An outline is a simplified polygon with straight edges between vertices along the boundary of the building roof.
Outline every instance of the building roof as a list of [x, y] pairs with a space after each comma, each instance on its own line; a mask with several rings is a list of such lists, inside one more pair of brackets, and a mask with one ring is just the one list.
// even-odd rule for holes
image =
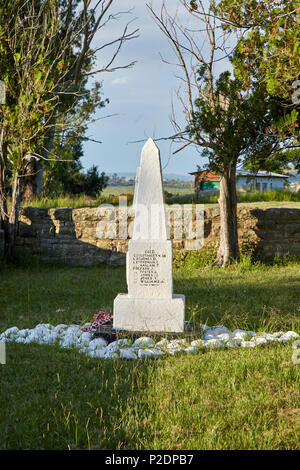
[[[254, 177], [283, 178], [289, 178], [289, 176], [287, 175], [278, 174], [278, 173], [264, 171], [252, 172], [245, 170], [237, 170], [236, 175], [239, 176], [250, 177]], [[208, 170], [201, 170], [200, 171], [192, 172], [188, 174], [195, 175], [204, 172]]]
[[259, 171], [255, 173], [245, 170], [237, 170], [237, 173], [236, 171], [237, 176], [256, 177], [266, 177], [271, 178], [269, 177], [276, 178], [289, 178], [289, 176], [288, 175], [284, 175], [272, 172], [263, 171]]

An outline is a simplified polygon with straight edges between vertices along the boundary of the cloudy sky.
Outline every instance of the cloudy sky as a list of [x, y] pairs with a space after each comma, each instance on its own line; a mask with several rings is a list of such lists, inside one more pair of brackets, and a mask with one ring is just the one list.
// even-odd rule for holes
[[[108, 73], [96, 76], [97, 80], [103, 80], [103, 89], [104, 97], [108, 97], [111, 102], [94, 117], [98, 118], [113, 114], [118, 114], [118, 116], [102, 119], [89, 126], [88, 135], [93, 139], [102, 141], [102, 145], [88, 141], [84, 146], [85, 155], [81, 161], [86, 169], [94, 164], [107, 173], [135, 172], [139, 162], [142, 143], [128, 143], [141, 139], [166, 137], [173, 134], [173, 129], [169, 118], [171, 111], [172, 95], [178, 120], [184, 122], [180, 106], [177, 102], [175, 93], [178, 87], [179, 82], [175, 75], [179, 73], [176, 67], [162, 63], [160, 54], [167, 60], [174, 61], [174, 56], [166, 39], [156, 25], [147, 8], [145, 0], [116, 0], [114, 12], [132, 10], [131, 15], [123, 15], [119, 21], [110, 22], [108, 27], [99, 32], [95, 42], [97, 46], [114, 38], [122, 31], [122, 26], [132, 19], [131, 29], [139, 28], [139, 38], [126, 43], [118, 58], [116, 64], [121, 65], [136, 61], [133, 68], [120, 70], [113, 73]], [[177, 148], [168, 141], [157, 142], [161, 152], [162, 165], [164, 173], [174, 173], [185, 176], [203, 162], [195, 148], [189, 147], [175, 155], [171, 153]], [[112, 50], [106, 50], [98, 55], [96, 67], [102, 67]], [[167, 0], [171, 12], [178, 8], [178, 0]], [[159, 11], [161, 4], [161, 0], [152, 0], [152, 4], [155, 10]], [[188, 19], [184, 11], [178, 11], [183, 23]]]

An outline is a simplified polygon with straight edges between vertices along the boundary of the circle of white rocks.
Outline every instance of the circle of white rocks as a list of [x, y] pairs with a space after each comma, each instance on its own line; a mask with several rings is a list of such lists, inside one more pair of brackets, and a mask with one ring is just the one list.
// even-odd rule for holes
[[168, 340], [164, 338], [156, 342], [150, 337], [141, 337], [133, 341], [127, 338], [117, 340], [109, 343], [102, 337], [94, 338], [91, 332], [83, 332], [80, 325], [71, 325], [61, 324], [54, 326], [47, 324], [40, 324], [32, 329], [19, 329], [13, 326], [0, 334], [0, 341], [5, 342], [49, 344], [57, 344], [62, 348], [75, 348], [80, 352], [90, 357], [107, 359], [114, 358], [134, 359], [145, 358], [156, 358], [166, 355], [175, 355], [181, 353], [193, 354], [202, 349], [243, 348], [254, 348], [258, 346], [264, 346], [270, 343], [281, 343], [285, 344], [300, 337], [295, 331], [256, 334], [255, 332], [238, 329], [231, 331], [223, 326], [210, 327], [206, 325], [202, 325], [202, 339], [196, 339], [190, 342], [185, 339], [178, 339]]

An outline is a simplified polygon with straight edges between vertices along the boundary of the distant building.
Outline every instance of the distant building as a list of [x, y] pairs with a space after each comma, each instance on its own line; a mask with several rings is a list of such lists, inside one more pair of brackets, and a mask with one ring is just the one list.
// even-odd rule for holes
[[[236, 184], [237, 190], [244, 191], [257, 191], [261, 192], [274, 189], [276, 190], [280, 190], [284, 189], [284, 185], [288, 178], [288, 176], [266, 171], [259, 171], [256, 173], [251, 173], [250, 171], [242, 170], [238, 170], [236, 176]], [[216, 172], [205, 170], [189, 173], [195, 177], [195, 192], [210, 191], [217, 191], [220, 187], [220, 177]]]

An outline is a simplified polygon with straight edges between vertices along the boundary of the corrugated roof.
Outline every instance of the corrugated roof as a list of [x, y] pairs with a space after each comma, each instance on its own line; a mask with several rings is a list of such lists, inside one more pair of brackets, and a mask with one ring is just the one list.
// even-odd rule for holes
[[[288, 175], [284, 175], [272, 172], [263, 171], [259, 171], [255, 173], [245, 170], [237, 170], [236, 174], [237, 176], [254, 177], [268, 177], [289, 178], [289, 176]], [[198, 172], [196, 171], [188, 174], [194, 175], [201, 172], [202, 171]]]
[[289, 176], [288, 175], [284, 175], [272, 172], [263, 171], [259, 171], [255, 173], [245, 170], [237, 170], [236, 174], [238, 175], [236, 176], [243, 176], [252, 177], [250, 176], [257, 177], [272, 177], [285, 178], [289, 178]]

